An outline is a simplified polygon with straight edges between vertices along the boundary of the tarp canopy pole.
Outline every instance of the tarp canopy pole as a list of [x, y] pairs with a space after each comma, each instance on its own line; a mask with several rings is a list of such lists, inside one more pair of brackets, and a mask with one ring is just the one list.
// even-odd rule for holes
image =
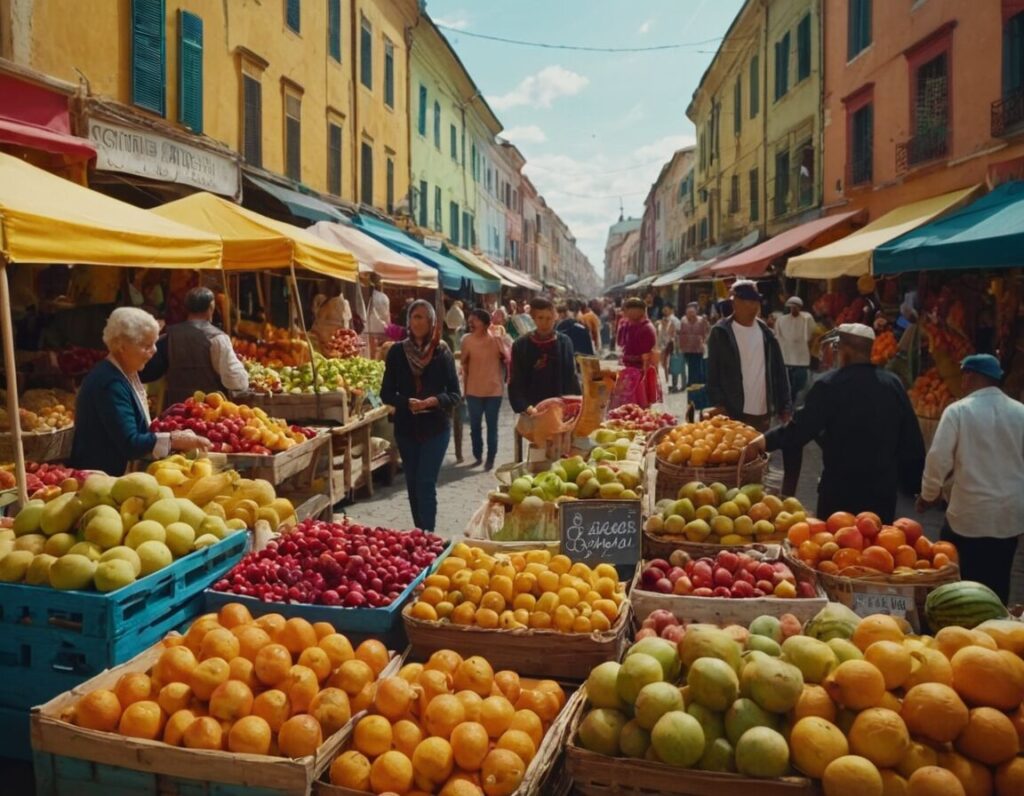
[[18, 399], [18, 394], [11, 301], [7, 268], [7, 263], [0, 259], [0, 327], [0, 332], [3, 336], [3, 348], [4, 366], [7, 374], [6, 391], [6, 401], [12, 439], [15, 463], [15, 473], [19, 500], [22, 506], [28, 501], [27, 486], [27, 478], [24, 453], [21, 436], [21, 429]]

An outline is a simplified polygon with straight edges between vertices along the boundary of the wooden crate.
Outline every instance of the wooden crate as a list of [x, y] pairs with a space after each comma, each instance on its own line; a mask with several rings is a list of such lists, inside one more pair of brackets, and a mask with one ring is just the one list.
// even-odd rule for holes
[[281, 418], [290, 422], [319, 421], [328, 421], [342, 425], [349, 421], [349, 397], [345, 389], [318, 393], [292, 394], [288, 393], [266, 394], [253, 394], [245, 398], [244, 403], [250, 406], [263, 408], [269, 416]]
[[299, 443], [285, 451], [271, 455], [263, 455], [243, 453], [233, 453], [217, 454], [209, 457], [214, 460], [220, 455], [225, 465], [242, 472], [249, 478], [261, 478], [276, 486], [283, 483], [287, 479], [300, 474], [315, 472], [320, 457], [328, 448], [330, 438], [326, 433], [322, 433], [317, 436]]

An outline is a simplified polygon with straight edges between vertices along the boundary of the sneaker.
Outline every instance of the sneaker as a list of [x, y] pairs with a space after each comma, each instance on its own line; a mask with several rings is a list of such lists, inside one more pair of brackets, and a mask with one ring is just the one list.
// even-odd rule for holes
[[489, 471], [493, 469], [494, 465], [494, 464], [493, 460], [488, 460], [485, 465], [484, 468], [485, 471]]

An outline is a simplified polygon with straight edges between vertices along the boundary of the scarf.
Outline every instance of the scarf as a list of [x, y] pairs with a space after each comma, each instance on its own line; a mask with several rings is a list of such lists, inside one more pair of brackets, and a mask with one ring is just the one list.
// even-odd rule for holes
[[[435, 351], [440, 350], [447, 350], [447, 344], [440, 339], [441, 329], [437, 322], [437, 315], [434, 307], [428, 302], [422, 299], [414, 302], [408, 307], [406, 337], [402, 344], [414, 381], [417, 391], [420, 391], [422, 374], [433, 358]], [[416, 341], [408, 324], [413, 312], [418, 306], [423, 306], [428, 310], [430, 321], [433, 327], [433, 333], [422, 344]]]

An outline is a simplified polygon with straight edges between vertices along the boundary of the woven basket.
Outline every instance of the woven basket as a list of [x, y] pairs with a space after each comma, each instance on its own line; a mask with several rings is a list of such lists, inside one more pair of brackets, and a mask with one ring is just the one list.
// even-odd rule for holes
[[[74, 432], [74, 425], [62, 429], [39, 432], [22, 432], [21, 437], [25, 460], [41, 463], [61, 459], [65, 459], [70, 456]], [[14, 457], [14, 438], [10, 432], [1, 432], [0, 437], [0, 461], [12, 461]]]
[[718, 482], [730, 488], [737, 487], [752, 483], [763, 483], [764, 477], [768, 462], [768, 455], [762, 454], [753, 460], [745, 463], [742, 459], [736, 466], [728, 465], [705, 467], [689, 467], [672, 464], [660, 458], [655, 458], [656, 479], [655, 484], [655, 500], [675, 499], [680, 488], [690, 482], [696, 481], [706, 484]]
[[756, 551], [776, 558], [783, 551], [780, 543], [770, 543], [755, 542], [748, 545], [725, 545], [710, 543], [699, 543], [688, 540], [685, 536], [677, 535], [654, 534], [644, 531], [642, 539], [642, 556], [645, 561], [654, 558], [668, 559], [672, 552], [676, 550], [682, 550], [688, 553], [692, 558], [713, 557], [723, 550], [728, 549], [740, 552]]

